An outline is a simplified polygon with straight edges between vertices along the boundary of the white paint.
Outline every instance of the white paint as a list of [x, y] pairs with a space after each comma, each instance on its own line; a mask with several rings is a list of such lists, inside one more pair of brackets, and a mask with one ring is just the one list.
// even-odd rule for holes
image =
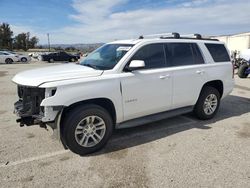
[[59, 155], [64, 154], [69, 152], [69, 150], [59, 150], [61, 151], [54, 152], [39, 156], [28, 158], [21, 160], [13, 162], [10, 161], [6, 166], [7, 161], [6, 163], [4, 163], [0, 164], [0, 168], [7, 167], [15, 166], [18, 165], [30, 162], [44, 159]]

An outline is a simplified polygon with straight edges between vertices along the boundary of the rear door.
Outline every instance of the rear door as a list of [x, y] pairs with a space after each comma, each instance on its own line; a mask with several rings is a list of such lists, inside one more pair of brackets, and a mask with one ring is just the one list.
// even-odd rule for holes
[[165, 46], [167, 60], [170, 64], [172, 70], [173, 80], [173, 108], [177, 108], [182, 107], [193, 105], [196, 103], [205, 79], [204, 76], [205, 75], [204, 62], [200, 49], [196, 43], [167, 43]]

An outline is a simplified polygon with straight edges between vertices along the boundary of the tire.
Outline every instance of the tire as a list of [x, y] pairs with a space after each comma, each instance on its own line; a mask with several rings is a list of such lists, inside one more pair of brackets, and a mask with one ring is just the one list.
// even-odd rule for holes
[[13, 62], [14, 61], [10, 58], [7, 58], [5, 61], [6, 64], [12, 64]]
[[221, 98], [220, 94], [216, 88], [209, 86], [205, 86], [202, 90], [198, 100], [194, 108], [194, 114], [196, 115], [198, 119], [205, 120], [212, 119], [216, 114], [220, 105], [220, 98]]
[[238, 70], [238, 76], [241, 78], [245, 78], [249, 75], [247, 74], [246, 73], [247, 68], [248, 70], [248, 65], [245, 63], [243, 64], [241, 64]]
[[21, 57], [21, 62], [26, 63], [28, 61], [27, 58], [23, 57], [22, 59]]
[[51, 57], [49, 60], [49, 63], [53, 63], [54, 61], [53, 57], [52, 59]]
[[[113, 130], [113, 122], [111, 117], [109, 113], [103, 108], [97, 105], [88, 104], [90, 105], [79, 106], [69, 111], [69, 112], [63, 121], [62, 136], [63, 141], [70, 150], [75, 153], [81, 155], [89, 154], [99, 150], [106, 144], [112, 134]], [[95, 138], [96, 142], [93, 142]], [[99, 138], [96, 136], [98, 134]]]

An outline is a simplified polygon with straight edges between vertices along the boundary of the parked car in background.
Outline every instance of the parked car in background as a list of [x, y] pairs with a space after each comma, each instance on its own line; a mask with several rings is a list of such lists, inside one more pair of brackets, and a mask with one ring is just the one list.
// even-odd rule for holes
[[41, 55], [41, 60], [43, 61], [47, 61], [51, 63], [55, 61], [66, 61], [73, 62], [78, 61], [79, 58], [80, 60], [80, 55], [74, 55], [64, 52], [58, 52], [54, 53], [46, 54]]
[[14, 62], [16, 62], [20, 59], [19, 58], [17, 55], [9, 53], [2, 51], [0, 51], [0, 63], [3, 63], [10, 64]]
[[27, 55], [21, 54], [11, 51], [1, 51], [8, 54], [17, 56], [18, 57], [18, 61], [25, 63], [31, 61], [31, 57]]

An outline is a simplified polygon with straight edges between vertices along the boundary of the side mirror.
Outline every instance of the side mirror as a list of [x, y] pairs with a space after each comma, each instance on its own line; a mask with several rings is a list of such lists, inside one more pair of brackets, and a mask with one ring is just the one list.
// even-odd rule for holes
[[145, 62], [142, 60], [132, 60], [129, 65], [126, 69], [129, 71], [131, 71], [141, 69], [145, 67]]

